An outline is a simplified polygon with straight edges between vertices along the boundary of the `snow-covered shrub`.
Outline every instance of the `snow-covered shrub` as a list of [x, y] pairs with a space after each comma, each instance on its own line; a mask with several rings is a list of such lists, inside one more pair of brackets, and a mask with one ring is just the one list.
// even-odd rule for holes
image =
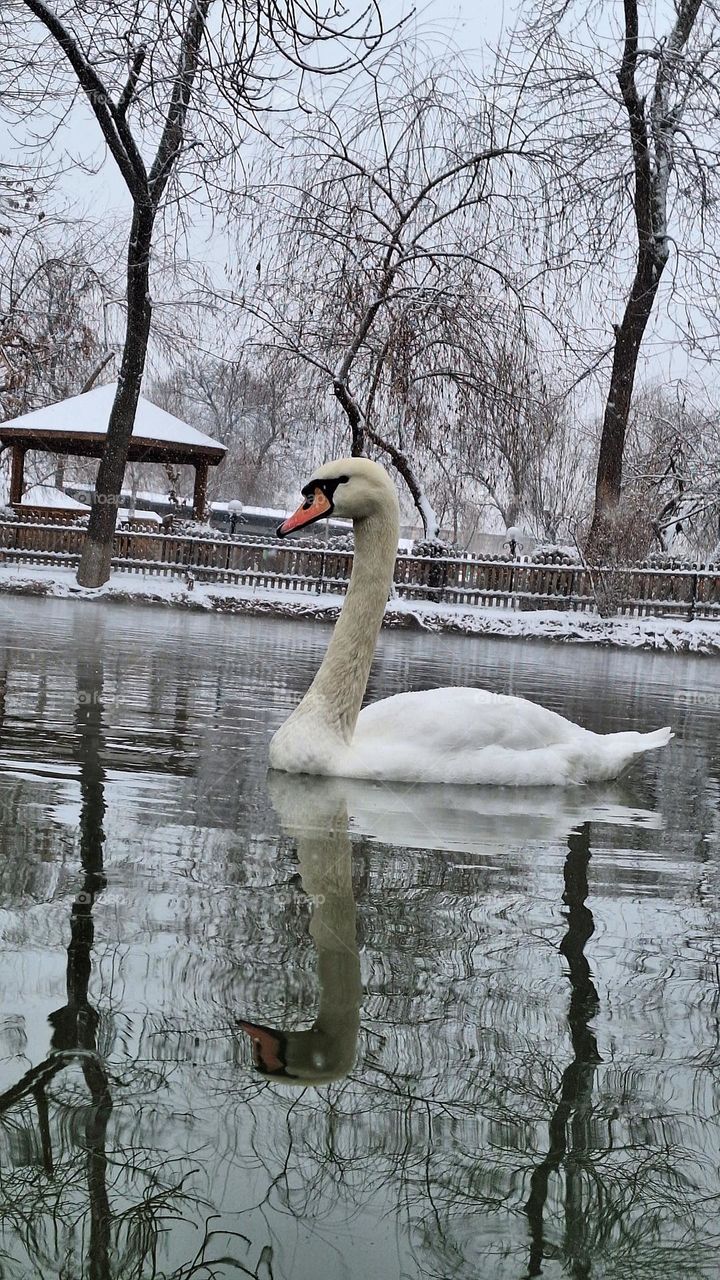
[[330, 539], [328, 546], [328, 550], [332, 550], [333, 552], [350, 553], [354, 552], [354, 537], [352, 533], [336, 536]]
[[673, 552], [657, 550], [651, 552], [645, 557], [644, 564], [652, 568], [665, 569], [678, 569], [687, 567], [690, 562], [687, 557]]
[[462, 554], [454, 544], [447, 543], [438, 538], [425, 538], [414, 541], [411, 553], [414, 557], [440, 558], [456, 558]]
[[276, 540], [282, 545], [311, 550], [333, 552], [354, 551], [354, 541], [352, 535], [339, 535], [328, 540], [322, 537], [315, 537], [311, 535], [305, 537], [295, 535], [288, 539], [280, 539]]
[[175, 536], [201, 538], [208, 538], [218, 541], [230, 541], [234, 536], [227, 532], [217, 529], [206, 522], [202, 522], [170, 516], [163, 520], [162, 526], [166, 532], [170, 532]]
[[0, 505], [0, 520], [7, 521], [13, 521], [19, 518], [15, 510], [7, 505]]
[[566, 545], [547, 543], [535, 547], [529, 557], [530, 561], [535, 564], [544, 565], [572, 566], [581, 564], [580, 556], [576, 549]]

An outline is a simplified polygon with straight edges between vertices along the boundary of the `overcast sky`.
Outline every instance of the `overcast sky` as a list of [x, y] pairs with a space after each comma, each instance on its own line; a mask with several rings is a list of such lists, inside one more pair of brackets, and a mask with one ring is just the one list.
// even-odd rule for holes
[[[486, 55], [487, 46], [500, 40], [505, 22], [512, 22], [513, 9], [505, 6], [501, 0], [482, 0], [474, 4], [465, 0], [425, 0], [424, 4], [415, 6], [407, 0], [381, 0], [385, 24], [390, 27], [401, 19], [416, 23], [423, 41], [439, 53], [450, 43], [460, 48], [468, 59], [481, 65]], [[80, 212], [96, 217], [130, 208], [126, 187], [114, 163], [111, 159], [105, 164], [101, 175], [85, 172], [85, 163], [94, 152], [96, 157], [103, 152], [97, 124], [89, 111], [78, 104], [67, 120], [57, 140], [71, 169], [62, 184], [63, 191]], [[15, 159], [20, 160], [21, 156], [15, 148]]]
[[[499, 43], [515, 22], [518, 6], [496, 0], [449, 0], [426, 0], [416, 11], [416, 21], [423, 42], [439, 53], [454, 43], [466, 58], [480, 68], [488, 58], [488, 47]], [[129, 211], [129, 197], [113, 160], [107, 160], [99, 174], [86, 172], [83, 162], [102, 154], [97, 125], [89, 110], [78, 105], [67, 121], [58, 139], [67, 168], [62, 190], [78, 215], [101, 219]], [[671, 334], [667, 323], [661, 320], [646, 347], [648, 354], [656, 347], [652, 357], [659, 376], [683, 376], [687, 368], [686, 358], [677, 345], [672, 346], [664, 340]], [[200, 257], [214, 269], [227, 258], [228, 241], [217, 224], [211, 236], [209, 223], [199, 222], [191, 238], [189, 253], [192, 258]], [[406, 0], [381, 0], [385, 22], [388, 27], [412, 12], [413, 6]]]

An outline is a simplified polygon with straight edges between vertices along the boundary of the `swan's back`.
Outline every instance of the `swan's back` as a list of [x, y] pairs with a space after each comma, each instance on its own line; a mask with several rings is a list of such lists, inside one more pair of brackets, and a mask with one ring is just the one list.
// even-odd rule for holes
[[491, 745], [517, 749], [536, 748], [586, 737], [588, 732], [558, 714], [528, 700], [472, 687], [449, 687], [438, 689], [402, 693], [368, 705], [360, 713], [353, 741], [387, 740], [402, 737], [408, 747], [418, 738], [427, 746], [439, 750], [474, 750]]
[[332, 770], [341, 775], [395, 781], [411, 781], [503, 785], [557, 785], [616, 777], [635, 755], [666, 744], [671, 735], [669, 728], [645, 735], [634, 732], [600, 735], [574, 724], [558, 714], [528, 700], [478, 689], [453, 687], [427, 691], [403, 693], [367, 706], [360, 714], [352, 741]]

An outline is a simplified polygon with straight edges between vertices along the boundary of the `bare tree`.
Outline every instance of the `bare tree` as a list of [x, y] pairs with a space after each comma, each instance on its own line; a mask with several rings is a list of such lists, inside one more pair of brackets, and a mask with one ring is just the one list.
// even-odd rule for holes
[[[150, 269], [155, 226], [171, 194], [180, 208], [188, 190], [177, 177], [184, 169], [189, 179], [208, 188], [221, 160], [235, 157], [237, 112], [249, 117], [272, 104], [272, 87], [287, 68], [309, 71], [308, 51], [315, 46], [332, 48], [341, 66], [364, 56], [383, 30], [373, 0], [355, 15], [342, 6], [325, 7], [317, 0], [285, 6], [276, 0], [265, 0], [252, 11], [233, 0], [215, 6], [217, 21], [208, 21], [215, 0], [187, 0], [182, 4], [166, 2], [144, 12], [131, 0], [122, 0], [101, 16], [76, 1], [63, 13], [42, 0], [14, 0], [20, 15], [24, 7], [35, 20], [25, 32], [27, 52], [24, 74], [37, 77], [38, 53], [48, 59], [47, 42], [36, 37], [43, 28], [65, 61], [91, 109], [103, 139], [130, 193], [133, 208], [128, 242], [126, 329], [116, 395], [109, 419], [107, 444], [97, 475], [95, 497], [77, 580], [84, 586], [100, 586], [109, 576], [117, 509], [146, 359], [152, 316]], [[46, 83], [54, 87], [58, 67], [45, 69]], [[143, 154], [150, 148], [153, 154], [149, 163]], [[75, 95], [69, 87], [67, 102]]]
[[676, 7], [675, 22], [666, 40], [657, 45], [654, 81], [649, 102], [638, 83], [638, 60], [642, 58], [637, 0], [624, 0], [625, 38], [618, 80], [627, 115], [633, 162], [636, 241], [636, 263], [635, 274], [620, 323], [616, 326], [612, 369], [604, 415], [597, 471], [594, 514], [588, 540], [589, 555], [606, 555], [613, 537], [612, 513], [620, 498], [624, 447], [639, 351], [657, 296], [660, 281], [670, 256], [668, 191], [675, 161], [674, 142], [683, 122], [685, 100], [692, 84], [683, 56], [703, 0], [681, 0]]
[[[133, 129], [128, 114], [137, 100], [149, 47], [130, 26], [134, 44], [121, 52], [130, 55], [130, 66], [125, 82], [118, 93], [117, 78], [121, 63], [100, 73], [99, 47], [111, 34], [95, 26], [91, 34], [85, 28], [79, 12], [64, 20], [42, 0], [22, 0], [32, 15], [43, 25], [69, 63], [91, 107], [102, 134], [126, 184], [132, 200], [132, 215], [127, 256], [127, 325], [116, 395], [109, 419], [107, 444], [97, 475], [95, 496], [77, 579], [84, 586], [100, 586], [109, 576], [117, 509], [143, 374], [151, 326], [150, 257], [155, 221], [184, 140], [187, 116], [211, 0], [194, 0], [182, 20], [175, 67], [161, 114], [163, 127], [153, 161], [148, 167], [141, 153], [139, 131]], [[161, 83], [152, 66], [162, 47], [156, 44], [150, 62], [151, 93], [160, 91]], [[168, 29], [157, 32], [161, 39], [170, 36]]]
[[521, 312], [513, 325], [495, 335], [483, 361], [460, 377], [455, 373], [455, 397], [435, 423], [423, 453], [428, 488], [442, 515], [452, 526], [454, 541], [469, 542], [481, 516], [496, 532], [519, 523], [539, 537], [555, 540], [568, 536], [587, 497], [587, 442], [569, 410], [567, 393], [553, 371], [548, 371], [536, 338]]
[[370, 79], [349, 85], [339, 100], [319, 105], [311, 121], [288, 138], [280, 172], [269, 192], [259, 193], [258, 280], [241, 282], [240, 301], [251, 304], [274, 341], [313, 367], [340, 404], [348, 425], [352, 453], [362, 453], [367, 445], [388, 455], [406, 483], [427, 534], [436, 535], [438, 524], [413, 461], [462, 380], [488, 368], [496, 335], [520, 307], [509, 247], [512, 237], [496, 216], [496, 207], [515, 191], [518, 170], [544, 164], [548, 158], [519, 135], [465, 66], [452, 73], [446, 65], [432, 66], [421, 74], [404, 50], [388, 55]]
[[193, 354], [168, 375], [154, 383], [151, 397], [168, 410], [196, 424], [227, 446], [227, 458], [215, 478], [214, 498], [241, 499], [243, 503], [267, 505], [269, 498], [295, 494], [298, 471], [311, 462], [308, 447], [311, 424], [316, 434], [322, 422], [322, 410], [316, 405], [313, 387], [278, 353], [261, 353], [251, 350], [235, 361]]
[[660, 553], [678, 556], [699, 556], [715, 552], [720, 542], [720, 416], [714, 404], [701, 401], [681, 383], [672, 389], [657, 383], [642, 388], [634, 401], [628, 429], [626, 468], [628, 489], [634, 496], [636, 505], [647, 511], [651, 530]]
[[[7, 419], [89, 389], [114, 356], [105, 347], [99, 321], [104, 298], [114, 291], [112, 238], [91, 225], [74, 221], [61, 211], [53, 212], [50, 202], [38, 222], [37, 209], [26, 223], [9, 223], [0, 238], [0, 419]], [[29, 483], [59, 483], [65, 460], [44, 454], [35, 456], [27, 474]], [[5, 459], [0, 459], [5, 492], [7, 481]]]
[[512, 86], [523, 83], [522, 119], [558, 153], [548, 202], [552, 217], [539, 223], [535, 254], [550, 289], [555, 276], [554, 307], [574, 313], [567, 323], [584, 332], [588, 372], [607, 371], [592, 520], [586, 550], [593, 557], [628, 553], [633, 549], [623, 535], [622, 480], [627, 427], [638, 363], [648, 329], [657, 321], [659, 301], [668, 300], [663, 320], [696, 355], [703, 346], [697, 325], [709, 321], [714, 335], [719, 263], [712, 244], [717, 188], [715, 157], [720, 116], [720, 51], [717, 10], [713, 0], [677, 0], [667, 28], [664, 9], [639, 7], [637, 0], [623, 0], [622, 12], [551, 0], [542, 0], [532, 8], [530, 22], [517, 33], [524, 55], [504, 70]]
[[63, 223], [54, 230], [49, 226], [42, 237], [23, 235], [0, 245], [0, 410], [6, 419], [46, 403], [80, 393], [106, 354], [96, 320], [112, 280], [105, 268], [108, 246], [105, 237], [93, 241], [91, 229]]

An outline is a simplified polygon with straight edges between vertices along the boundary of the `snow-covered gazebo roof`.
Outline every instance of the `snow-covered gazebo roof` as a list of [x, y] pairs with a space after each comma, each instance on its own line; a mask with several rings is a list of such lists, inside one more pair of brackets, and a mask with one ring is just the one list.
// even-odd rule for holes
[[[99, 456], [105, 444], [109, 417], [116, 391], [116, 382], [93, 388], [83, 394], [46, 406], [0, 424], [0, 443], [21, 443], [32, 449], [86, 456]], [[141, 396], [138, 405], [128, 460], [149, 461], [193, 462], [203, 456], [212, 465], [221, 461], [225, 453], [225, 446]]]
[[[12, 446], [13, 456], [10, 496], [11, 505], [20, 504], [23, 488], [24, 456], [30, 450], [85, 457], [101, 457], [107, 441], [107, 425], [117, 386], [115, 382], [92, 389], [87, 392], [25, 414], [0, 424], [0, 446]], [[203, 518], [206, 499], [208, 467], [219, 465], [226, 452], [224, 445], [142, 397], [139, 401], [128, 456], [129, 462], [190, 464], [196, 468], [194, 504], [196, 518]]]

